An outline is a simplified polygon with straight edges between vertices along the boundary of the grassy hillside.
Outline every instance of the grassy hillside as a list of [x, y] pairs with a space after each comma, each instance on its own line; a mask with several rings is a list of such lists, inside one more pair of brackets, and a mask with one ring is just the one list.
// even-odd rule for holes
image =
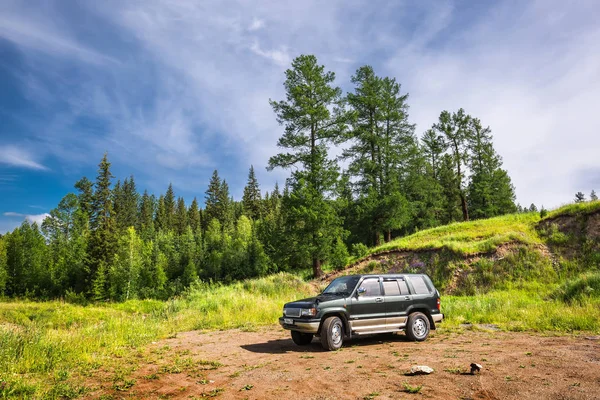
[[[439, 332], [464, 329], [465, 325], [494, 324], [504, 330], [566, 333], [582, 331], [600, 333], [600, 273], [594, 261], [600, 252], [594, 228], [600, 211], [600, 202], [567, 205], [541, 220], [537, 213], [512, 215], [485, 220], [454, 224], [420, 232], [373, 249], [362, 259], [353, 261], [349, 269], [338, 273], [350, 273], [357, 270], [384, 271], [427, 271], [446, 294], [442, 296], [442, 309], [447, 317]], [[269, 277], [226, 285], [195, 285], [181, 297], [164, 302], [152, 300], [136, 300], [115, 304], [75, 305], [57, 301], [49, 302], [12, 301], [0, 303], [0, 398], [75, 398], [93, 390], [86, 382], [88, 376], [105, 376], [115, 390], [125, 391], [135, 383], [128, 376], [145, 361], [143, 349], [150, 342], [188, 330], [241, 328], [246, 330], [276, 323], [284, 302], [313, 294], [323, 282], [307, 282], [291, 274], [278, 274]]]
[[539, 213], [527, 213], [503, 216], [489, 219], [458, 223], [448, 225], [422, 231], [409, 236], [394, 240], [381, 246], [370, 248], [368, 255], [394, 250], [410, 251], [433, 250], [448, 250], [459, 255], [467, 255], [492, 251], [502, 244], [512, 242], [527, 244], [542, 243], [535, 229], [535, 225], [539, 220]]

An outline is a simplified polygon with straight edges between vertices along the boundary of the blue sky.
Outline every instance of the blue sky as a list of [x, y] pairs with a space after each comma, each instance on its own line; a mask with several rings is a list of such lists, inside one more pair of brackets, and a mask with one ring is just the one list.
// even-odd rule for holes
[[600, 190], [600, 125], [598, 117], [600, 85], [600, 3], [594, 1], [569, 3], [554, 0], [481, 2], [469, 1], [204, 1], [146, 0], [86, 2], [68, 1], [0, 1], [0, 233], [14, 228], [25, 218], [39, 221], [84, 174], [93, 180], [99, 159], [106, 150], [117, 178], [134, 174], [139, 189], [161, 194], [172, 181], [177, 195], [202, 199], [211, 173], [216, 168], [228, 182], [236, 199], [240, 197], [250, 163], [255, 166], [262, 188], [269, 191], [276, 181], [283, 182], [287, 172], [264, 170], [269, 156], [276, 153], [276, 140], [282, 134], [267, 100], [283, 98], [283, 73], [293, 57], [303, 53], [314, 53], [337, 77], [337, 83], [346, 91], [351, 89], [350, 77], [359, 66], [370, 63], [378, 74], [396, 77], [410, 96], [411, 118], [420, 134], [432, 125], [442, 109], [455, 110], [461, 107], [492, 128], [496, 146], [517, 189], [518, 202], [553, 207], [571, 200], [576, 191]]

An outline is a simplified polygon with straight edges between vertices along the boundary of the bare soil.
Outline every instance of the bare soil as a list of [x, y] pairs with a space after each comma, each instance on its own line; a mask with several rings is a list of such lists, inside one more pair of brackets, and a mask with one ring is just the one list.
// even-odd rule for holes
[[[140, 366], [128, 377], [129, 386], [116, 391], [108, 379], [92, 382], [97, 389], [90, 393], [91, 397], [153, 399], [158, 398], [182, 399], [212, 397], [227, 399], [498, 399], [600, 399], [600, 337], [570, 336], [547, 336], [536, 334], [472, 330], [461, 332], [435, 331], [424, 343], [409, 342], [403, 334], [374, 336], [347, 341], [342, 349], [336, 352], [324, 352], [317, 338], [308, 346], [300, 347], [293, 343], [288, 332], [275, 325], [256, 332], [233, 330], [201, 333], [197, 331], [179, 334], [174, 338], [154, 343], [140, 353]], [[427, 365], [436, 371], [430, 375], [410, 376], [404, 375], [414, 365]], [[474, 362], [484, 366], [480, 373], [471, 376], [469, 365]], [[407, 391], [420, 388], [416, 395]]]

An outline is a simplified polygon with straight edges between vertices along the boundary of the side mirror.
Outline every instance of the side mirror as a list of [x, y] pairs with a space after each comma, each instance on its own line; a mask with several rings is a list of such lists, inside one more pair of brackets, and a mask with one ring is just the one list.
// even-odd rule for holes
[[357, 295], [360, 296], [366, 293], [367, 289], [363, 287], [359, 287], [357, 290]]

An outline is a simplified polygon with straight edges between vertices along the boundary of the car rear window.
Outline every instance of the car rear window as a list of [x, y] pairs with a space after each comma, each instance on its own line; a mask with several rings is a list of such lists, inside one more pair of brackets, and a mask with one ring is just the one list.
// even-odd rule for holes
[[430, 294], [430, 291], [423, 277], [421, 276], [415, 276], [413, 277], [407, 277], [410, 281], [411, 282], [416, 294]]
[[392, 296], [396, 295], [400, 295], [400, 290], [398, 284], [399, 283], [395, 280], [391, 281], [384, 281], [383, 286], [384, 284], [384, 289], [385, 295]]

